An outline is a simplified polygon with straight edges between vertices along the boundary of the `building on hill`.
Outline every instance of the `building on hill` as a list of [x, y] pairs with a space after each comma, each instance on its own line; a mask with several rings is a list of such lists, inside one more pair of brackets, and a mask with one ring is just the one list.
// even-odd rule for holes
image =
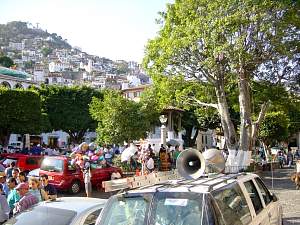
[[38, 84], [36, 82], [32, 81], [32, 75], [29, 74], [21, 71], [10, 69], [4, 67], [0, 67], [0, 85], [4, 86], [8, 88], [28, 88], [31, 86], [38, 86]]

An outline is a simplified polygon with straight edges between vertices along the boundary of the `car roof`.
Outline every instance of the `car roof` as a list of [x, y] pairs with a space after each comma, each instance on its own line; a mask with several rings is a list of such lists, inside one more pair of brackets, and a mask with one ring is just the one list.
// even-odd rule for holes
[[41, 155], [29, 155], [18, 153], [10, 153], [4, 157], [9, 158], [23, 158], [21, 157], [28, 158], [43, 158], [43, 156]]
[[96, 206], [100, 206], [105, 204], [107, 200], [105, 199], [94, 198], [78, 197], [60, 197], [62, 198], [58, 198], [54, 201], [44, 201], [38, 204], [41, 206], [45, 206], [64, 210], [71, 210], [77, 212], [77, 214], [80, 214], [93, 208]]
[[141, 187], [136, 189], [125, 192], [129, 194], [139, 193], [143, 193], [166, 192], [188, 192], [203, 193], [207, 193], [221, 188], [231, 183], [237, 182], [240, 179], [251, 179], [259, 176], [255, 174], [249, 173], [239, 173], [237, 174], [214, 174], [207, 177], [202, 177], [197, 179], [191, 180], [182, 179], [174, 180], [170, 180], [166, 182], [160, 183], [154, 185]]

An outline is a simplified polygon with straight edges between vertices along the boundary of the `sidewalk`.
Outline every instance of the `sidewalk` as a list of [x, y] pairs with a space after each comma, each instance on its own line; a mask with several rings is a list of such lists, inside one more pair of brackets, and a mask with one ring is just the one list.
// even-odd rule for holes
[[283, 208], [283, 225], [300, 224], [300, 190], [295, 190], [295, 185], [290, 179], [290, 175], [296, 170], [294, 169], [283, 168], [285, 169], [276, 169], [273, 173], [273, 188], [272, 185], [272, 173], [269, 171], [264, 171], [261, 176], [265, 183], [272, 192], [276, 194]]

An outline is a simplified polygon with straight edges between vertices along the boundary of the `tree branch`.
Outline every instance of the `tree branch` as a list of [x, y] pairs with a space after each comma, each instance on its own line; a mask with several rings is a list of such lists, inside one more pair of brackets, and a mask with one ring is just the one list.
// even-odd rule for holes
[[270, 101], [268, 101], [266, 102], [261, 105], [261, 109], [259, 115], [257, 119], [253, 124], [252, 133], [252, 139], [256, 139], [256, 136], [260, 125], [264, 119], [265, 117], [266, 112], [270, 104]]
[[218, 105], [213, 103], [206, 103], [202, 102], [194, 97], [189, 97], [189, 100], [193, 102], [186, 101], [188, 100], [185, 98], [181, 98], [185, 103], [186, 104], [194, 106], [197, 105], [209, 107], [212, 107], [218, 109]]

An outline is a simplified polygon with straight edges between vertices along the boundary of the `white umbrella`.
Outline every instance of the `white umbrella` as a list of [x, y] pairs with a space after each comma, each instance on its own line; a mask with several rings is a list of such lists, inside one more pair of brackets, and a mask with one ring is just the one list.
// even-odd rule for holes
[[136, 146], [133, 146], [135, 145], [131, 143], [129, 147], [124, 150], [121, 155], [121, 162], [128, 161], [130, 158], [131, 157], [137, 152], [137, 150]]

